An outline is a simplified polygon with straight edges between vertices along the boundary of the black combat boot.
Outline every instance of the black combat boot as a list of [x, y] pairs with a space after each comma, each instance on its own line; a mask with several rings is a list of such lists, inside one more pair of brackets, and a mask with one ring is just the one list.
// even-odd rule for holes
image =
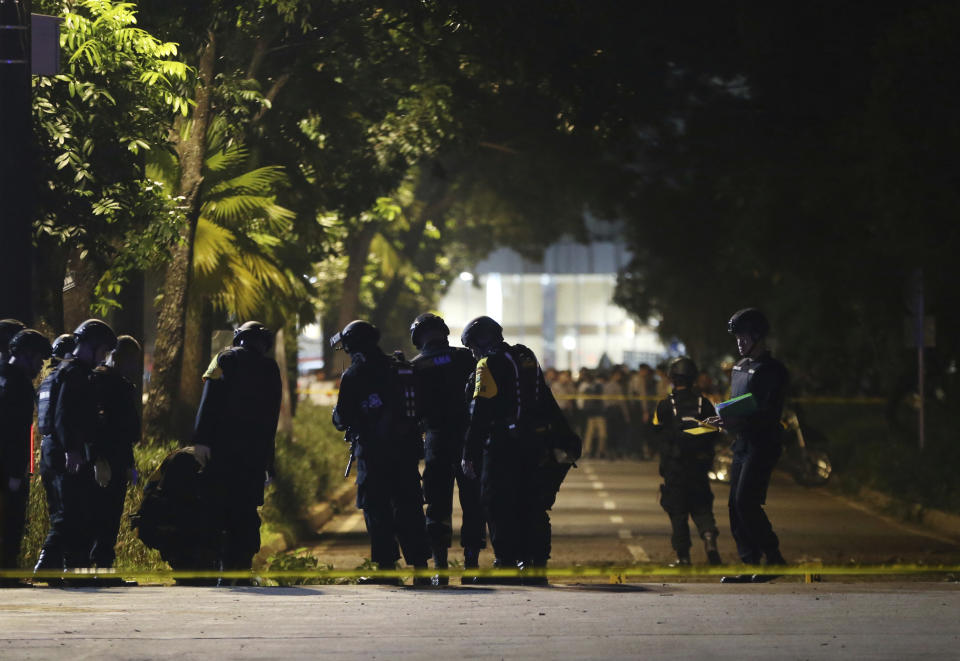
[[[63, 558], [61, 553], [52, 551], [48, 549], [41, 549], [38, 560], [33, 570], [35, 574], [38, 572], [63, 572], [64, 568], [63, 563]], [[63, 587], [63, 579], [59, 577], [53, 578], [44, 578], [34, 577], [33, 581], [43, 581], [52, 587]]]
[[714, 566], [722, 564], [722, 561], [718, 551], [717, 540], [717, 534], [713, 531], [708, 531], [703, 534], [703, 539], [706, 553], [708, 558], [709, 564]]
[[681, 551], [677, 551], [677, 558], [675, 562], [669, 564], [668, 566], [673, 568], [684, 567], [688, 567], [692, 565], [691, 558], [690, 559], [689, 549]]
[[[474, 548], [464, 548], [464, 570], [477, 569], [479, 566], [479, 559], [480, 549]], [[461, 584], [465, 585], [478, 583], [480, 578], [475, 575], [469, 575], [465, 572], [461, 579]]]
[[[433, 561], [435, 569], [448, 569], [448, 548], [445, 546], [438, 546], [433, 548]], [[431, 584], [436, 587], [445, 586], [449, 585], [449, 576], [437, 574], [431, 578]]]

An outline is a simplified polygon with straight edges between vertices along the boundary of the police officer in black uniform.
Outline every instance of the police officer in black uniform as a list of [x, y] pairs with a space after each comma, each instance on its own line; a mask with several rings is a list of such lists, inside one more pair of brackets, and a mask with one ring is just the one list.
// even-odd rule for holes
[[25, 324], [18, 320], [9, 318], [0, 320], [0, 363], [5, 363], [9, 361], [8, 348], [9, 341], [18, 333], [26, 328]]
[[[730, 526], [743, 564], [759, 565], [764, 558], [768, 567], [786, 564], [779, 548], [779, 541], [763, 509], [772, 472], [782, 452], [782, 428], [780, 424], [788, 380], [788, 372], [784, 365], [772, 357], [765, 340], [770, 330], [769, 322], [763, 313], [755, 308], [746, 308], [735, 313], [728, 322], [728, 331], [735, 336], [741, 360], [734, 365], [731, 377], [731, 398], [751, 393], [756, 401], [756, 411], [737, 417], [713, 418], [710, 422], [721, 422], [734, 436], [729, 503]], [[725, 576], [722, 582], [767, 582], [776, 576], [772, 574]]]
[[[464, 549], [464, 568], [477, 568], [480, 550], [485, 547], [485, 524], [480, 503], [479, 482], [474, 479], [466, 479], [462, 471], [461, 461], [468, 414], [463, 388], [477, 364], [469, 350], [448, 346], [449, 329], [442, 318], [432, 313], [419, 315], [410, 327], [411, 341], [421, 352], [412, 361], [416, 375], [417, 393], [425, 442], [425, 466], [423, 476], [423, 489], [427, 505], [426, 521], [435, 567], [442, 570], [448, 568], [448, 550], [452, 542], [453, 487], [456, 481], [463, 517], [459, 541]], [[446, 586], [447, 577], [436, 576], [433, 583]]]
[[689, 566], [691, 541], [689, 519], [692, 518], [703, 541], [709, 562], [713, 565], [721, 564], [717, 546], [718, 530], [712, 509], [714, 497], [710, 488], [708, 473], [713, 463], [716, 432], [691, 434], [687, 431], [704, 429], [699, 422], [716, 415], [713, 404], [701, 394], [694, 391], [693, 384], [699, 372], [694, 362], [689, 357], [680, 357], [673, 360], [668, 369], [668, 376], [674, 386], [670, 395], [658, 404], [653, 420], [654, 429], [659, 432], [660, 458], [659, 472], [664, 479], [661, 489], [660, 504], [670, 518], [672, 529], [671, 544], [677, 555], [676, 566]]
[[462, 465], [466, 476], [478, 475], [481, 482], [481, 498], [486, 511], [495, 558], [494, 567], [530, 570], [530, 584], [545, 583], [545, 570], [551, 549], [551, 528], [548, 512], [556, 492], [545, 493], [544, 483], [550, 473], [545, 469], [553, 462], [549, 430], [552, 421], [562, 417], [533, 352], [523, 345], [510, 345], [503, 341], [502, 327], [490, 317], [482, 316], [469, 322], [462, 333], [461, 342], [470, 349], [478, 360]]
[[[423, 500], [418, 463], [422, 455], [422, 443], [418, 427], [412, 366], [385, 355], [378, 345], [380, 334], [376, 327], [365, 321], [357, 320], [352, 322], [331, 339], [331, 345], [340, 347], [350, 355], [352, 363], [342, 375], [338, 399], [333, 415], [333, 426], [356, 439], [355, 457], [357, 466], [357, 507], [363, 510], [371, 545], [371, 560], [382, 569], [392, 569], [400, 557], [399, 546], [407, 563], [417, 568], [426, 568], [430, 553], [423, 510]], [[395, 584], [395, 580], [371, 578], [361, 582]], [[430, 585], [429, 577], [417, 577], [415, 585]]]
[[89, 558], [99, 568], [111, 568], [115, 559], [115, 546], [119, 531], [128, 483], [137, 481], [133, 448], [140, 439], [141, 427], [138, 402], [138, 391], [134, 383], [138, 376], [141, 351], [140, 343], [128, 334], [118, 337], [116, 348], [107, 356], [105, 363], [94, 370], [92, 377], [97, 399], [98, 424], [94, 452], [94, 473], [99, 489], [92, 489], [91, 507], [95, 515], [94, 539]]
[[232, 346], [219, 353], [215, 360], [216, 366], [206, 374], [203, 393], [196, 420], [194, 438], [196, 459], [204, 466], [204, 473], [216, 498], [213, 505], [221, 532], [218, 564], [224, 570], [247, 570], [251, 568], [253, 558], [260, 548], [260, 519], [257, 508], [264, 503], [264, 487], [274, 472], [275, 438], [282, 397], [281, 372], [270, 354], [274, 335], [260, 322], [249, 320], [236, 329]]
[[40, 554], [36, 569], [62, 570], [64, 566], [69, 568], [87, 566], [92, 542], [95, 518], [91, 506], [91, 492], [95, 487], [92, 463], [94, 448], [97, 438], [97, 403], [92, 378], [92, 371], [116, 345], [117, 339], [111, 327], [99, 319], [89, 319], [78, 326], [74, 332], [76, 343], [72, 359], [61, 362], [57, 369], [42, 383], [39, 395], [39, 426], [42, 437], [40, 470], [47, 494], [50, 514], [50, 529]]
[[[35, 397], [33, 382], [51, 351], [50, 342], [38, 331], [26, 329], [17, 333], [8, 343], [9, 360], [0, 364], [0, 569], [16, 569], [25, 524], [29, 493], [29, 475], [32, 425]], [[0, 585], [19, 585], [17, 580], [3, 580]]]

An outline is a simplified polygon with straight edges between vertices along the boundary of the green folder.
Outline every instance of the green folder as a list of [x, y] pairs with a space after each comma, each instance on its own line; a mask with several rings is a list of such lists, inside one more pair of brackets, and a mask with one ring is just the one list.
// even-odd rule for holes
[[745, 416], [755, 412], [758, 408], [756, 401], [752, 393], [749, 393], [727, 400], [716, 405], [716, 409], [719, 416], [724, 419], [731, 417]]

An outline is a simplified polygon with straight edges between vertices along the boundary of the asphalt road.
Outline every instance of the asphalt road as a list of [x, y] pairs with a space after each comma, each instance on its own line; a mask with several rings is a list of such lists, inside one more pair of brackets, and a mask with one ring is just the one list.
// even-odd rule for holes
[[[796, 577], [758, 585], [721, 585], [714, 579], [618, 584], [558, 581], [549, 587], [453, 586], [446, 589], [344, 585], [274, 588], [204, 588], [172, 587], [0, 589], [0, 659], [274, 659], [586, 659], [901, 659], [908, 658], [957, 659], [960, 642], [960, 583], [943, 575], [896, 582], [826, 577], [823, 583], [805, 584]], [[630, 462], [585, 462], [566, 482], [555, 509], [555, 565], [661, 563], [671, 559], [668, 522], [655, 500], [657, 481], [654, 464]], [[956, 563], [960, 553], [955, 542], [872, 514], [822, 490], [804, 489], [779, 476], [770, 491], [769, 510], [789, 560], [821, 558], [825, 563], [891, 561]], [[368, 552], [359, 514], [346, 511], [326, 525], [313, 548], [323, 561], [340, 568], [356, 568]], [[732, 558], [732, 547], [721, 515], [722, 553]], [[726, 489], [716, 488], [717, 503], [725, 502]], [[487, 566], [492, 558], [487, 551], [481, 561]], [[694, 561], [704, 561], [701, 548]]]
[[[553, 533], [552, 566], [599, 565], [666, 564], [675, 559], [670, 544], [670, 524], [657, 500], [659, 481], [656, 462], [585, 460], [568, 475], [552, 513]], [[782, 550], [789, 563], [820, 562], [826, 565], [912, 563], [937, 564], [960, 564], [960, 541], [874, 513], [857, 503], [833, 494], [829, 489], [800, 487], [787, 474], [776, 472], [768, 494], [767, 512], [781, 540]], [[311, 547], [320, 560], [337, 568], [352, 569], [369, 557], [368, 541], [360, 512], [350, 508], [327, 524]], [[720, 553], [726, 563], [738, 561], [729, 529], [726, 504], [728, 493], [726, 485], [714, 483], [714, 511], [720, 531]], [[694, 536], [693, 564], [706, 564], [704, 551]], [[492, 564], [492, 554], [488, 548], [481, 556], [481, 566]], [[457, 509], [454, 516], [455, 527], [460, 516]], [[458, 556], [454, 548], [451, 558]]]

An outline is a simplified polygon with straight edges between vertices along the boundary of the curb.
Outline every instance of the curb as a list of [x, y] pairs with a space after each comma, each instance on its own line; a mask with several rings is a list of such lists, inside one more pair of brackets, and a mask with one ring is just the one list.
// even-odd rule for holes
[[[326, 501], [311, 505], [302, 519], [313, 531], [318, 531], [340, 511], [355, 500], [357, 488], [355, 483], [351, 482], [340, 486], [330, 495]], [[271, 556], [284, 552], [295, 547], [284, 535], [278, 535], [264, 541], [254, 559], [254, 567], [264, 565]]]
[[356, 499], [357, 488], [355, 483], [349, 482], [340, 486], [330, 495], [326, 501], [314, 504], [309, 507], [306, 514], [303, 518], [312, 530], [318, 531], [340, 511]]
[[955, 514], [931, 508], [926, 508], [919, 504], [901, 500], [882, 492], [862, 486], [856, 495], [858, 500], [871, 507], [889, 512], [895, 512], [901, 519], [921, 524], [942, 534], [960, 540], [960, 515]]

